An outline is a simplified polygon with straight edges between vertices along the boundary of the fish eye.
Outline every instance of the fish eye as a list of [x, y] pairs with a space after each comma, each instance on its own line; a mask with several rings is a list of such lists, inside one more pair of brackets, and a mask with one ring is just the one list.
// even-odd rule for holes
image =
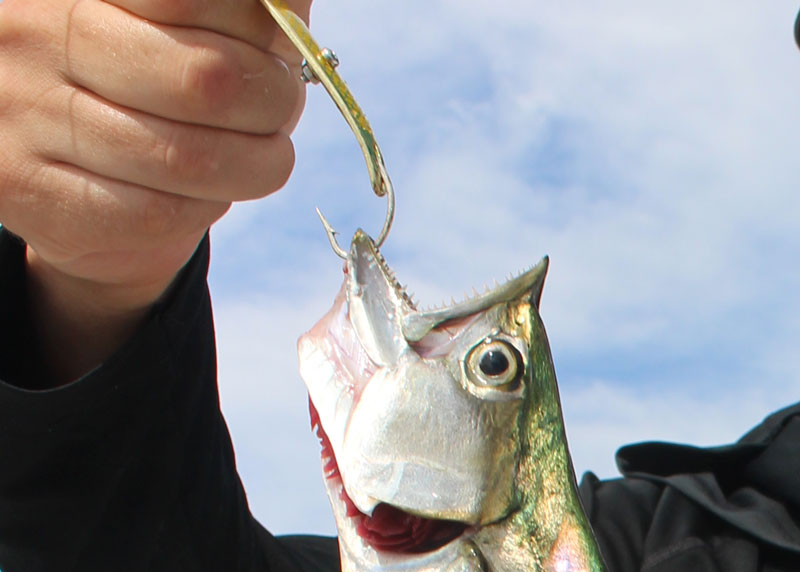
[[489, 338], [476, 346], [471, 350], [467, 358], [467, 372], [471, 381], [479, 386], [513, 391], [518, 387], [520, 378], [524, 369], [524, 363], [518, 350], [511, 344], [503, 340]]

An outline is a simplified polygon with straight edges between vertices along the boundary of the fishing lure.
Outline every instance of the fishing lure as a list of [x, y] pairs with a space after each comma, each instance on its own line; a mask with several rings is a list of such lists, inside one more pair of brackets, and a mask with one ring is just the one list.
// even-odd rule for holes
[[556, 572], [605, 572], [605, 566], [579, 498], [567, 444], [553, 363], [545, 331], [538, 309], [548, 263], [546, 257], [536, 266], [486, 293], [453, 305], [421, 311], [397, 281], [379, 249], [391, 227], [395, 195], [369, 124], [339, 75], [332, 51], [320, 49], [301, 20], [280, 0], [261, 0], [306, 59], [304, 77], [323, 83], [352, 128], [366, 157], [374, 193], [388, 198], [387, 217], [376, 241], [358, 229], [347, 252], [337, 244], [332, 226], [320, 215], [335, 252], [344, 259], [344, 282], [330, 311], [298, 341], [300, 373], [309, 390], [312, 425], [321, 439], [324, 481], [337, 524], [343, 571]]

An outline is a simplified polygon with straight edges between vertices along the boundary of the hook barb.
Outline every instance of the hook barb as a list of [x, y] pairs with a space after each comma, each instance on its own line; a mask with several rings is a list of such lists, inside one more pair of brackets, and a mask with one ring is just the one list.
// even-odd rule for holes
[[320, 219], [328, 237], [331, 246], [335, 253], [341, 258], [346, 259], [348, 254], [345, 250], [340, 247], [336, 239], [336, 235], [338, 232], [332, 227], [318, 207], [315, 209]]

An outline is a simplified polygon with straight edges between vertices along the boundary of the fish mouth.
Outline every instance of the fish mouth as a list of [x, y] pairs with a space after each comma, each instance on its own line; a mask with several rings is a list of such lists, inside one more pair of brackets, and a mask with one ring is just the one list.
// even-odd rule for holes
[[379, 503], [373, 510], [372, 516], [360, 511], [345, 490], [333, 449], [313, 403], [309, 398], [309, 409], [312, 429], [320, 440], [323, 471], [326, 487], [341, 500], [345, 508], [344, 515], [355, 532], [366, 544], [379, 553], [418, 555], [438, 550], [465, 535], [471, 525], [458, 521], [427, 518], [412, 514], [387, 503]]
[[361, 310], [374, 330], [380, 329], [374, 318], [381, 317], [378, 321], [386, 321], [386, 308], [400, 309], [399, 316], [394, 317], [397, 322], [389, 326], [409, 342], [418, 342], [439, 325], [471, 316], [499, 303], [514, 299], [526, 292], [531, 292], [531, 301], [538, 307], [550, 259], [546, 255], [538, 264], [515, 276], [509, 276], [508, 280], [492, 289], [486, 288], [482, 295], [476, 289], [473, 297], [468, 296], [462, 301], [422, 310], [399, 282], [376, 245], [366, 233], [360, 229], [354, 235], [345, 270], [349, 290], [355, 294], [347, 298], [351, 306], [354, 299], [358, 300], [364, 290], [371, 291], [371, 296], [359, 302], [359, 306], [365, 306]]

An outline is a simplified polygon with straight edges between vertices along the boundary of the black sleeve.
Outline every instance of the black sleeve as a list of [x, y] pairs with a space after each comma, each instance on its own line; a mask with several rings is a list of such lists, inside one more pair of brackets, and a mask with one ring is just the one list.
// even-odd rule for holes
[[209, 247], [206, 238], [169, 293], [130, 341], [105, 363], [76, 382], [56, 390], [33, 391], [42, 367], [26, 317], [23, 244], [0, 228], [0, 571], [5, 572], [137, 571], [168, 572], [204, 570], [241, 572], [339, 570], [336, 539], [308, 537], [274, 538], [253, 519], [237, 472], [229, 434], [219, 409], [212, 314], [206, 284]]
[[653, 517], [653, 513], [661, 495], [661, 488], [647, 481], [632, 479], [616, 479], [608, 481], [600, 481], [593, 473], [589, 472], [582, 477], [579, 489], [585, 509], [606, 564], [611, 572], [640, 572], [643, 560], [648, 530]]

